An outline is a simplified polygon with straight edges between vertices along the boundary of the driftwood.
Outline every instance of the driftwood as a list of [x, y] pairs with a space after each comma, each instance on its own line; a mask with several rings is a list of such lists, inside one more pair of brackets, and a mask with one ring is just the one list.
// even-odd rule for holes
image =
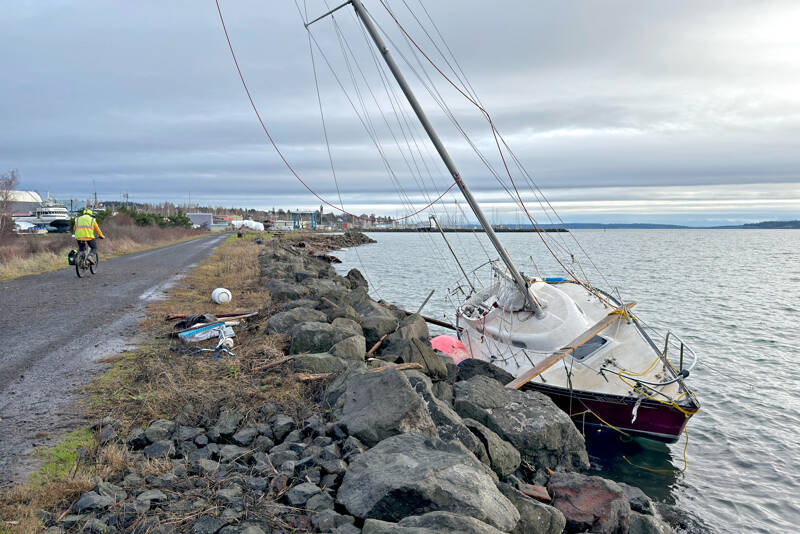
[[333, 373], [317, 373], [315, 374], [299, 374], [295, 375], [296, 379], [301, 382], [307, 382], [325, 379], [333, 375]]
[[372, 354], [378, 349], [389, 334], [387, 333], [382, 336], [367, 352], [367, 354]]
[[[259, 313], [256, 311], [239, 311], [237, 312], [226, 313], [218, 314], [209, 314], [215, 316], [218, 318], [234, 318], [234, 317], [238, 319], [245, 318], [257, 315]], [[178, 319], [182, 319], [186, 318], [191, 314], [170, 314], [165, 317], [166, 322], [167, 321]]]
[[384, 371], [388, 369], [407, 370], [424, 369], [423, 365], [414, 361], [413, 363], [406, 363], [394, 365], [384, 366], [376, 368], [369, 370], [369, 372], [375, 373]]
[[[368, 370], [372, 373], [376, 373], [391, 369], [402, 370], [423, 369], [424, 367], [419, 363], [413, 362], [415, 363], [407, 363], [390, 366], [384, 366]], [[326, 379], [334, 375], [336, 373], [302, 373], [294, 375], [296, 379], [301, 382], [308, 382]]]
[[256, 369], [261, 370], [267, 369], [281, 365], [285, 363], [294, 359], [296, 355], [291, 355], [287, 356], [284, 356], [268, 362], [261, 366]]

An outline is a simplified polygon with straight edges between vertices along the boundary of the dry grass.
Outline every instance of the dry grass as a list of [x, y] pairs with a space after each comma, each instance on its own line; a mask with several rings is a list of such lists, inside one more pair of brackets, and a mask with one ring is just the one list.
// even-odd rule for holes
[[[89, 386], [90, 401], [84, 406], [88, 416], [97, 419], [109, 415], [122, 422], [124, 435], [133, 424], [144, 424], [161, 417], [172, 418], [181, 413], [195, 424], [208, 424], [210, 418], [215, 418], [220, 407], [231, 406], [245, 412], [253, 411], [266, 402], [275, 402], [287, 413], [303, 416], [314, 410], [308, 387], [295, 380], [293, 374], [280, 366], [265, 368], [268, 362], [283, 355], [283, 339], [264, 335], [264, 324], [272, 309], [268, 291], [261, 286], [258, 256], [262, 247], [254, 242], [254, 235], [246, 235], [245, 239], [231, 238], [170, 291], [166, 300], [153, 303], [140, 329], [150, 333], [151, 343], [135, 351], [106, 359], [112, 367]], [[4, 532], [2, 521], [17, 521], [5, 526], [13, 532], [41, 532], [36, 513], [43, 509], [56, 513], [67, 509], [81, 493], [91, 489], [90, 476], [118, 477], [131, 467], [131, 458], [127, 450], [119, 444], [101, 448], [94, 443], [69, 472], [11, 489], [0, 496], [0, 533]], [[258, 309], [259, 314], [236, 328], [236, 357], [222, 356], [218, 360], [205, 355], [188, 356], [182, 353], [186, 346], [168, 335], [173, 323], [163, 320], [170, 313], [222, 313]], [[173, 468], [169, 462], [150, 461], [147, 465], [138, 465], [136, 471], [144, 475], [158, 475]], [[213, 304], [209, 296], [215, 287], [227, 287], [233, 294], [233, 302], [223, 305]]]
[[[23, 276], [52, 271], [67, 267], [67, 255], [70, 249], [76, 248], [76, 243], [69, 233], [63, 234], [31, 235], [19, 235], [9, 234], [0, 236], [0, 281], [6, 281]], [[207, 235], [207, 232], [178, 228], [143, 227], [124, 224], [116, 224], [112, 219], [101, 227], [106, 237], [99, 245], [101, 259], [106, 259], [124, 254], [141, 251]]]
[[132, 462], [128, 450], [117, 444], [101, 447], [92, 431], [84, 426], [69, 434], [62, 442], [51, 449], [41, 453], [45, 460], [45, 464], [31, 479], [30, 483], [7, 488], [0, 493], [0, 532], [29, 533], [40, 532], [42, 528], [39, 514], [45, 509], [57, 517], [64, 516], [81, 494], [92, 489], [94, 485], [92, 478], [97, 477], [106, 479], [129, 468]]
[[[152, 304], [148, 316], [142, 323], [142, 328], [153, 335], [153, 342], [132, 353], [117, 357], [111, 370], [96, 380], [89, 388], [91, 399], [87, 409], [93, 418], [109, 415], [123, 422], [126, 426], [145, 423], [161, 417], [173, 417], [190, 405], [192, 415], [214, 417], [219, 406], [257, 407], [266, 402], [276, 402], [298, 413], [308, 409], [304, 387], [276, 369], [264, 369], [264, 363], [282, 356], [283, 339], [263, 334], [264, 324], [271, 311], [271, 302], [267, 291], [261, 286], [258, 256], [261, 247], [252, 240], [232, 238], [170, 291], [168, 299]], [[257, 310], [261, 312], [236, 329], [234, 357], [223, 355], [217, 360], [206, 354], [184, 355], [188, 348], [175, 338], [168, 337], [172, 323], [164, 320], [165, 316], [176, 313], [226, 313]], [[210, 295], [215, 287], [227, 287], [234, 296], [230, 303], [219, 305], [212, 303]]]

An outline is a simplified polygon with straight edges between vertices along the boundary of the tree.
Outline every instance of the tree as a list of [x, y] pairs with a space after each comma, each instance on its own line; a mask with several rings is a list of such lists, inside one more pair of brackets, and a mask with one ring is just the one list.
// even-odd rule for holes
[[19, 177], [17, 169], [13, 169], [7, 173], [0, 175], [0, 234], [8, 233], [12, 231], [14, 226], [13, 220], [10, 212], [13, 193], [19, 182]]
[[168, 218], [170, 226], [178, 227], [191, 228], [192, 225], [190, 220], [183, 210], [179, 209], [177, 214], [173, 215]]

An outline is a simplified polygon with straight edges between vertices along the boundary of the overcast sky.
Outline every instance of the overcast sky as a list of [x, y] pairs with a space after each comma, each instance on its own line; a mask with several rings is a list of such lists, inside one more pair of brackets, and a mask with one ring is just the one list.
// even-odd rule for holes
[[[501, 133], [566, 221], [716, 223], [800, 217], [800, 3], [795, 1], [641, 2], [424, 0], [425, 5]], [[126, 190], [134, 200], [192, 202], [229, 206], [305, 208], [320, 204], [288, 171], [264, 137], [236, 74], [213, 1], [27, 1], [3, 1], [0, 20], [2, 80], [0, 87], [0, 170], [19, 169], [23, 188], [50, 192], [59, 198], [87, 198], [95, 186], [101, 199], [118, 199]], [[382, 82], [349, 7], [335, 16], [353, 54], [350, 68], [365, 75], [356, 94], [330, 17], [310, 29], [348, 93], [341, 90], [317, 49], [314, 56], [334, 164], [346, 210], [400, 215], [421, 207], [452, 183], [441, 165], [428, 156], [425, 164], [397, 148], [423, 143], [418, 126], [409, 126], [407, 146]], [[339, 205], [323, 136], [307, 35], [294, 1], [220, 1], [243, 72], [264, 120], [289, 161], [317, 192]], [[466, 178], [492, 215], [514, 222], [511, 201], [418, 81], [422, 71], [379, 0], [363, 1], [397, 48], [390, 44]], [[496, 169], [504, 173], [491, 133], [480, 113], [427, 65], [425, 69], [466, 131]], [[448, 72], [443, 60], [405, 5], [411, 7], [430, 33], [434, 30], [417, 0], [385, 0], [421, 47]], [[365, 102], [378, 140], [395, 174], [392, 178], [347, 98], [359, 106], [359, 95]], [[323, 1], [307, 0], [311, 17], [327, 10]], [[427, 144], [418, 155], [433, 155]], [[455, 193], [444, 198], [451, 207]]]

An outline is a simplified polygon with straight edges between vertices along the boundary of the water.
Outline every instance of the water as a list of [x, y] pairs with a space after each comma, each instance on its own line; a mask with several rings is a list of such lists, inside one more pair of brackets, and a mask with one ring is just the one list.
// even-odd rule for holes
[[[753, 533], [800, 532], [800, 402], [797, 397], [800, 376], [793, 364], [800, 349], [800, 230], [586, 230], [573, 232], [608, 281], [587, 269], [591, 282], [603, 288], [618, 287], [624, 300], [638, 300], [636, 314], [651, 326], [673, 330], [694, 348], [701, 358], [689, 381], [702, 404], [702, 410], [689, 421], [688, 469], [682, 473], [684, 441], [668, 446], [643, 440], [624, 444], [617, 435], [589, 441], [593, 467], [601, 475], [641, 487], [654, 500], [673, 525], [686, 532]], [[371, 293], [414, 312], [433, 288], [436, 292], [424, 309], [425, 314], [453, 321], [453, 305], [445, 297], [446, 289], [455, 287], [458, 271], [438, 234], [375, 233], [371, 235], [378, 243], [335, 253], [342, 259], [341, 271], [359, 267], [371, 283]], [[533, 254], [543, 275], [562, 276], [536, 234], [501, 234], [502, 241], [525, 274], [538, 274], [529, 257]], [[488, 259], [474, 234], [446, 234], [467, 270]], [[550, 234], [550, 238], [576, 249], [571, 236]], [[622, 455], [638, 466], [663, 470], [656, 472], [630, 465]], [[481, 235], [482, 246], [489, 250], [488, 241]]]

